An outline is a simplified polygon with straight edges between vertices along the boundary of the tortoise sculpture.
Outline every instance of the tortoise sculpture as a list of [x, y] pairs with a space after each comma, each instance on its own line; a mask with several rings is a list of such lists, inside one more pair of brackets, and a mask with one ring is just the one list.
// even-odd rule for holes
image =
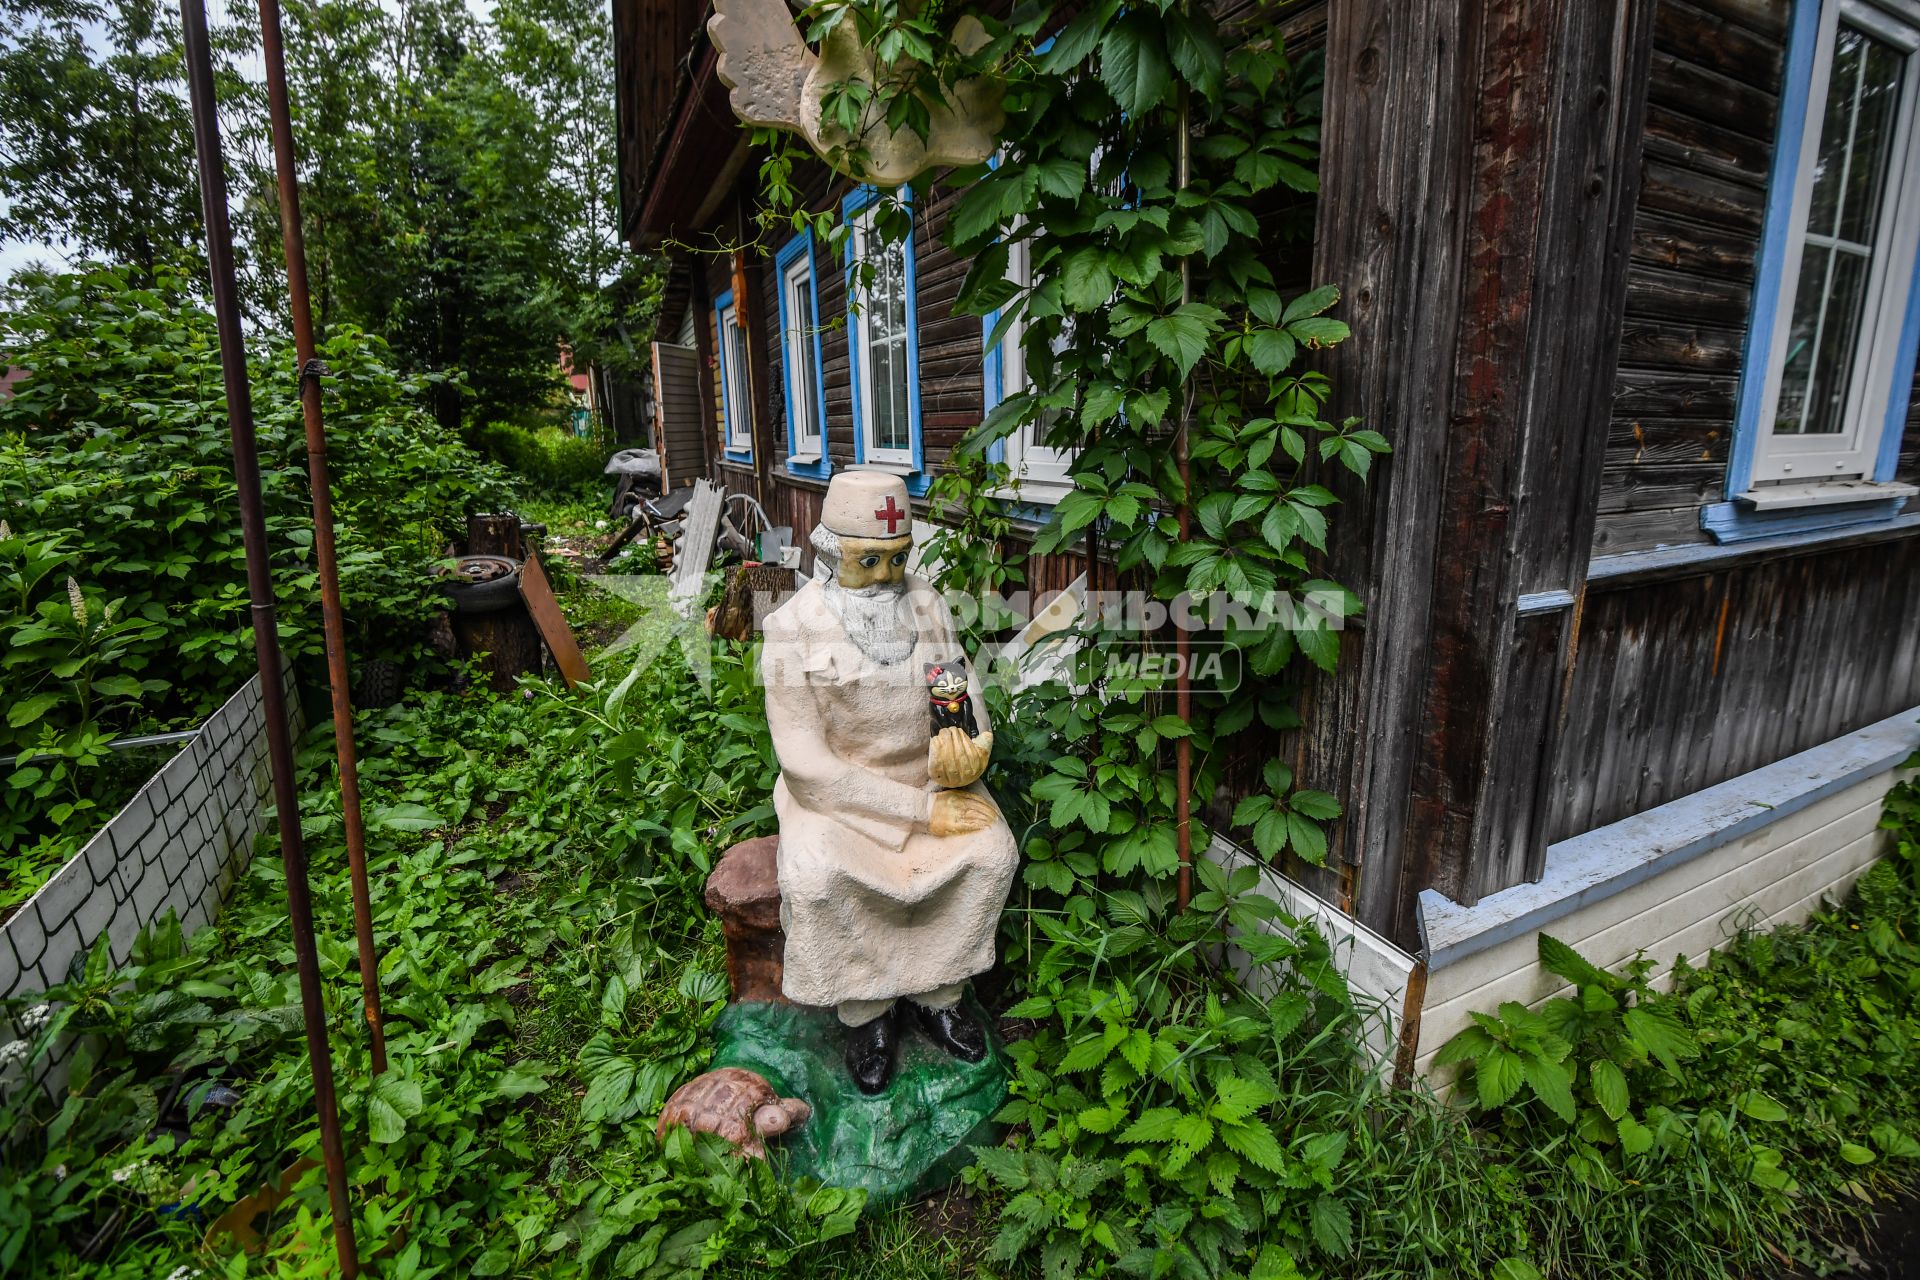
[[808, 1104], [799, 1098], [781, 1098], [764, 1077], [742, 1068], [722, 1067], [702, 1074], [683, 1085], [667, 1100], [655, 1133], [662, 1138], [671, 1126], [683, 1126], [694, 1132], [710, 1132], [719, 1135], [751, 1158], [765, 1158], [764, 1138], [777, 1137], [804, 1122], [812, 1112]]

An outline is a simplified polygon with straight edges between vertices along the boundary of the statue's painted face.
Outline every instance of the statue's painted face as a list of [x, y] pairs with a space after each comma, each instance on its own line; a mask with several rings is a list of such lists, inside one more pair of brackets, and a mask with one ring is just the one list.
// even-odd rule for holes
[[913, 543], [910, 534], [892, 538], [867, 538], [842, 536], [840, 562], [836, 577], [841, 586], [850, 590], [858, 590], [882, 584], [904, 586], [906, 562]]

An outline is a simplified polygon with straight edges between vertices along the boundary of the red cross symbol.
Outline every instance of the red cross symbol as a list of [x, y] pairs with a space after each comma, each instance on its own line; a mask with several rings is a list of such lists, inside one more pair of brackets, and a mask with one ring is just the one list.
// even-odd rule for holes
[[896, 533], [898, 523], [904, 519], [908, 518], [908, 513], [901, 511], [898, 507], [893, 496], [888, 494], [884, 507], [874, 512], [875, 517], [887, 524], [887, 530], [889, 535]]

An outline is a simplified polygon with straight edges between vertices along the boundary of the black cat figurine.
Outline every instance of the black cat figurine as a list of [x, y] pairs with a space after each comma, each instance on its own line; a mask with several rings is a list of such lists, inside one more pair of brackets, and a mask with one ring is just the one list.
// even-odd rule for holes
[[960, 727], [971, 737], [977, 735], [977, 726], [969, 694], [967, 669], [964, 661], [957, 659], [944, 663], [925, 663], [925, 676], [929, 691], [931, 715], [930, 736], [937, 737], [945, 728]]

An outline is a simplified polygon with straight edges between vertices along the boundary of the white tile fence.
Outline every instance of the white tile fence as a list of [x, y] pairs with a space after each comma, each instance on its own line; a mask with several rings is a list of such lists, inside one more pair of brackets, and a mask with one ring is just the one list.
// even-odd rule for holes
[[[0, 927], [0, 996], [28, 995], [69, 979], [103, 934], [115, 965], [127, 963], [138, 934], [173, 911], [188, 934], [215, 917], [266, 819], [265, 799], [270, 789], [265, 723], [259, 679], [256, 675], [200, 726], [198, 733], [80, 850]], [[288, 669], [283, 676], [294, 733], [302, 726], [298, 701]], [[20, 1034], [0, 1017], [0, 1041]]]

